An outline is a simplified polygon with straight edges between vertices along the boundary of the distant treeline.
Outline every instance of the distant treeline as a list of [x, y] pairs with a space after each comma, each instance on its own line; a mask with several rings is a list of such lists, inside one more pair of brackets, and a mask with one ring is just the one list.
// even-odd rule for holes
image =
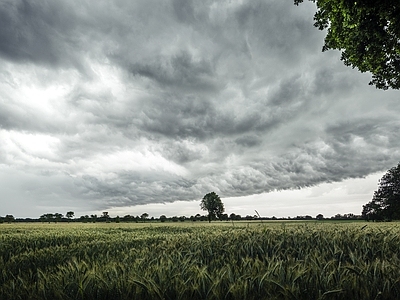
[[[168, 217], [162, 214], [159, 218], [151, 217], [146, 213], [141, 214], [143, 215], [137, 216], [129, 215], [112, 217], [106, 212], [99, 216], [95, 214], [91, 215], [84, 215], [74, 219], [74, 213], [71, 211], [65, 215], [58, 213], [50, 213], [44, 214], [38, 218], [16, 218], [12, 215], [7, 215], [3, 217], [0, 216], [0, 223], [25, 222], [40, 222], [44, 223], [71, 222], [94, 223], [99, 222], [117, 223], [124, 222], [134, 222], [138, 223], [149, 222], [201, 222], [208, 221], [208, 216], [198, 214], [189, 217], [183, 216], [176, 216]], [[351, 213], [347, 214], [337, 214], [326, 219], [322, 214], [318, 214], [317, 216], [313, 217], [309, 215], [283, 218], [279, 218], [274, 216], [270, 217], [263, 217], [256, 215], [250, 215], [242, 216], [238, 214], [232, 213], [230, 215], [224, 214], [218, 219], [215, 221], [247, 221], [258, 220], [262, 221], [275, 220], [349, 220], [359, 220], [363, 219], [361, 215], [355, 215]]]

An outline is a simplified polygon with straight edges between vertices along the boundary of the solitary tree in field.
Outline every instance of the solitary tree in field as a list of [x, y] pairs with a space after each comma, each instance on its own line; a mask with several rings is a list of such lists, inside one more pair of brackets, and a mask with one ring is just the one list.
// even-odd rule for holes
[[67, 219], [68, 217], [68, 221], [69, 223], [70, 219], [74, 217], [74, 212], [72, 211], [68, 211], [66, 214]]
[[[309, 0], [316, 3], [317, 11], [314, 16], [314, 26], [322, 30], [327, 29], [327, 33], [322, 51], [333, 49], [342, 51], [341, 59], [346, 66], [350, 66], [357, 69], [362, 72], [372, 72], [372, 80], [369, 85], [374, 85], [380, 89], [400, 89], [400, 0], [394, 0], [375, 1], [357, 0]], [[294, 0], [294, 4], [298, 5], [304, 0]]]
[[108, 224], [110, 217], [110, 216], [108, 212], [103, 212], [101, 218], [104, 219]]
[[373, 198], [370, 202], [363, 206], [362, 216], [368, 220], [400, 220], [400, 163], [395, 167], [391, 168], [379, 181], [379, 186], [378, 190], [374, 192]]
[[147, 213], [143, 213], [140, 217], [143, 221], [144, 223], [146, 220], [149, 216], [149, 214]]
[[206, 194], [201, 201], [200, 206], [202, 210], [208, 211], [208, 221], [210, 222], [217, 217], [220, 218], [224, 212], [224, 206], [220, 198], [215, 192], [211, 192], [211, 193]]
[[14, 216], [9, 214], [10, 215], [6, 215], [4, 221], [8, 223], [14, 222], [15, 220]]

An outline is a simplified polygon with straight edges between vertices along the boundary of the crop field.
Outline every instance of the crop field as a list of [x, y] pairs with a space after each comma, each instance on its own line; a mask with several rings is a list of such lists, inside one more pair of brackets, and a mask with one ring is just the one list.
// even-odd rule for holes
[[346, 223], [313, 222], [227, 223], [217, 222], [209, 224], [185, 222], [181, 224], [121, 224], [0, 224], [0, 299], [400, 299], [400, 225], [396, 223], [366, 223], [362, 222]]

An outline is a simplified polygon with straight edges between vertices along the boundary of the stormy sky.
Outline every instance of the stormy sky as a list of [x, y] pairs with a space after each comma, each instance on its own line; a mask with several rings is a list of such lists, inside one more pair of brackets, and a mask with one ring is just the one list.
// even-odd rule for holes
[[372, 75], [342, 65], [339, 51], [321, 52], [325, 33], [313, 27], [314, 3], [293, 6], [293, 0], [215, 1], [176, 0], [50, 1], [2, 0], [0, 7], [0, 217], [10, 213], [17, 217], [37, 217], [44, 213], [74, 211], [81, 214], [109, 211], [111, 215], [140, 214], [146, 211], [152, 216], [200, 214], [199, 201], [207, 192], [215, 191], [223, 200], [228, 213], [254, 214], [256, 208], [264, 216], [295, 216], [321, 212], [328, 216], [337, 213], [361, 213], [361, 206], [370, 200], [380, 177], [400, 161], [400, 100], [398, 91], [382, 91], [368, 85]]

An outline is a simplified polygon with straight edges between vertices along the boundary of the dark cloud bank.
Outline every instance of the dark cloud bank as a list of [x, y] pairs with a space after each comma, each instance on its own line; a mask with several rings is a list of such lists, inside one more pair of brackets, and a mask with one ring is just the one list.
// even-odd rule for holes
[[0, 5], [0, 87], [2, 91], [0, 106], [0, 170], [3, 180], [22, 190], [18, 195], [9, 189], [2, 189], [5, 196], [20, 198], [29, 197], [31, 204], [50, 208], [65, 200], [65, 205], [80, 205], [90, 209], [198, 199], [211, 190], [225, 197], [249, 195], [276, 190], [291, 189], [361, 177], [390, 168], [399, 161], [400, 137], [400, 103], [397, 91], [377, 91], [368, 85], [369, 76], [343, 66], [336, 52], [321, 53], [324, 35], [312, 26], [314, 6], [310, 3], [297, 7], [286, 1], [180, 1], [87, 1], [79, 4], [66, 1], [35, 2], [27, 1], [3, 1]]

